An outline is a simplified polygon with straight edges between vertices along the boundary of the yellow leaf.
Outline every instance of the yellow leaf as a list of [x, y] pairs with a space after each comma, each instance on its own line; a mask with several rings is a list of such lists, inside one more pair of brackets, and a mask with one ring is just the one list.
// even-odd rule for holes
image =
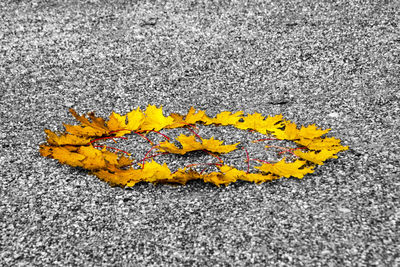
[[239, 179], [241, 179], [247, 175], [246, 172], [242, 171], [230, 166], [226, 165], [223, 165], [219, 167], [220, 171], [224, 174], [226, 180], [228, 180], [232, 182], [236, 182]]
[[53, 146], [50, 146], [45, 144], [41, 144], [39, 147], [39, 152], [41, 156], [45, 157], [49, 157], [51, 158]]
[[191, 107], [187, 114], [185, 118], [185, 122], [188, 124], [195, 124], [195, 123], [200, 121], [206, 123], [210, 122], [212, 120], [206, 115], [205, 111], [199, 110], [198, 109], [196, 114], [196, 110], [192, 107]]
[[297, 128], [296, 124], [289, 121], [288, 121], [284, 123], [285, 127], [285, 129], [283, 130], [278, 130], [274, 132], [274, 135], [279, 139], [286, 140], [284, 139], [291, 140], [295, 140], [301, 137], [299, 135], [299, 131]]
[[172, 117], [166, 117], [164, 116], [162, 111], [162, 107], [158, 108], [156, 106], [150, 105], [146, 108], [145, 115], [146, 116], [142, 125], [141, 124], [140, 130], [147, 131], [153, 130], [158, 131], [170, 125], [175, 121]]
[[134, 186], [134, 185], [142, 180], [141, 175], [140, 177], [141, 170], [132, 169], [124, 170], [119, 169], [111, 167], [109, 170], [100, 170], [92, 172], [95, 175], [102, 180], [108, 183], [113, 186], [116, 185], [123, 187], [128, 186]]
[[225, 184], [226, 185], [230, 183], [230, 182], [224, 179], [225, 177], [225, 176], [218, 172], [213, 172], [203, 175], [203, 178], [204, 182], [209, 182], [214, 184], [220, 187], [221, 184]]
[[209, 138], [211, 139], [205, 139], [201, 138], [202, 142], [202, 149], [204, 149], [211, 152], [222, 153], [220, 154], [228, 153], [232, 151], [237, 149], [237, 146], [240, 142], [230, 145], [223, 145], [221, 144], [225, 141], [218, 140], [215, 140], [214, 137]]
[[182, 134], [177, 137], [176, 139], [178, 141], [179, 141], [182, 146], [182, 150], [184, 155], [187, 152], [199, 150], [202, 150], [203, 148], [203, 144], [197, 140], [195, 136], [194, 135], [188, 136]]
[[264, 120], [263, 125], [263, 129], [264, 127], [266, 131], [270, 132], [274, 132], [278, 130], [284, 125], [283, 121], [283, 117], [282, 114], [278, 114], [280, 115], [270, 116], [269, 116]]
[[90, 139], [86, 137], [83, 137], [70, 134], [64, 134], [60, 136], [48, 129], [44, 130], [47, 135], [47, 142], [52, 145], [87, 145], [90, 141]]
[[83, 167], [81, 160], [84, 159], [84, 156], [74, 152], [70, 152], [70, 151], [63, 147], [59, 147], [54, 149], [52, 154], [53, 158], [54, 158], [60, 161], [60, 163], [67, 164], [74, 167]]
[[158, 147], [161, 152], [167, 152], [176, 154], [180, 154], [182, 155], [187, 153], [188, 152], [199, 150], [202, 150], [202, 143], [201, 143], [197, 141], [195, 136], [191, 135], [192, 136], [187, 136], [182, 134], [176, 138], [177, 142], [178, 140], [182, 146], [182, 149], [177, 147], [174, 143], [171, 143], [167, 141], [160, 142]]
[[243, 122], [237, 122], [235, 125], [236, 128], [242, 129], [247, 130], [245, 129], [250, 129], [255, 130], [263, 134], [266, 134], [265, 124], [264, 121], [264, 117], [259, 113], [255, 113], [253, 114], [249, 114], [245, 117], [241, 119], [243, 119]]
[[337, 156], [333, 156], [338, 152], [334, 151], [326, 150], [319, 151], [321, 152], [311, 151], [307, 152], [303, 152], [299, 150], [295, 150], [294, 153], [297, 156], [303, 159], [307, 160], [316, 164], [323, 165], [323, 162], [328, 159], [333, 158], [337, 158]]
[[66, 129], [66, 131], [72, 134], [77, 136], [90, 137], [94, 137], [101, 136], [107, 133], [105, 130], [91, 127], [90, 126], [72, 125], [63, 124]]
[[140, 108], [135, 109], [137, 110], [133, 110], [127, 114], [128, 122], [126, 128], [132, 131], [135, 131], [140, 128], [145, 119], [145, 116], [140, 109]]
[[166, 163], [162, 165], [153, 160], [150, 162], [145, 164], [143, 169], [141, 171], [140, 175], [143, 181], [155, 183], [153, 182], [157, 182], [157, 180], [164, 179], [168, 180], [172, 178], [171, 172]]
[[170, 116], [174, 120], [173, 123], [166, 127], [166, 128], [171, 129], [176, 128], [180, 128], [187, 124], [186, 123], [184, 120], [184, 116], [176, 113], [171, 113]]
[[84, 125], [91, 126], [92, 123], [83, 115], [81, 116], [78, 114], [77, 113], [74, 109], [70, 108], [69, 110], [70, 112], [75, 118], [77, 120], [82, 124]]
[[180, 154], [182, 155], [188, 152], [183, 149], [178, 148], [174, 143], [171, 143], [167, 141], [165, 141], [160, 143], [159, 144], [157, 147], [161, 152], [166, 152], [176, 154]]
[[[123, 116], [117, 113], [113, 112], [112, 113], [110, 116], [108, 122], [107, 120], [107, 125], [110, 132], [124, 129], [127, 129], [126, 120], [126, 115], [123, 115]], [[117, 136], [118, 136], [119, 132], [116, 132]]]
[[105, 125], [105, 121], [101, 118], [95, 116], [94, 113], [89, 113], [90, 118], [91, 116], [92, 122], [91, 122], [83, 115], [81, 116], [77, 114], [77, 113], [74, 109], [70, 108], [69, 110], [72, 115], [84, 126], [95, 129], [96, 130], [105, 133], [109, 132], [108, 131], [107, 127]]
[[86, 157], [82, 160], [83, 167], [89, 170], [94, 170], [106, 168], [106, 160], [105, 162], [103, 155], [102, 157], [102, 152], [92, 146], [81, 146], [78, 151], [81, 155], [82, 155]]
[[86, 157], [78, 153], [72, 152], [66, 147], [47, 146], [43, 145], [40, 151], [42, 156], [44, 156], [56, 159], [61, 163], [63, 164], [67, 164], [73, 167], [83, 167], [83, 163], [81, 161]]
[[202, 177], [202, 175], [195, 171], [191, 169], [190, 168], [187, 172], [186, 168], [182, 169], [180, 169], [172, 174], [172, 179], [170, 179], [170, 182], [185, 184], [189, 181], [192, 180], [201, 179]]
[[299, 134], [301, 137], [306, 138], [313, 139], [321, 136], [329, 132], [331, 130], [329, 129], [323, 130], [317, 129], [317, 128], [315, 124], [304, 127], [303, 125], [299, 131]]
[[117, 166], [119, 165], [119, 156], [116, 154], [109, 151], [108, 152], [105, 146], [100, 152], [101, 152], [101, 157], [103, 157], [106, 162], [112, 165]]
[[105, 124], [106, 126], [105, 120], [103, 118], [95, 116], [95, 113], [93, 112], [89, 112], [88, 115], [89, 117], [92, 121], [91, 125], [95, 125], [101, 128], [106, 129]]
[[286, 163], [285, 158], [280, 161], [274, 164], [262, 164], [261, 166], [255, 167], [255, 168], [259, 169], [264, 172], [274, 174], [288, 178], [291, 176], [299, 178], [303, 178], [305, 174], [312, 173], [314, 168], [313, 166], [309, 167], [305, 167], [301, 169], [299, 169], [307, 163], [303, 160], [299, 160], [299, 159], [292, 163]]
[[279, 127], [280, 129], [283, 125], [282, 116], [283, 115], [269, 116], [266, 118], [259, 113], [255, 113], [253, 114], [249, 114], [245, 117], [243, 118], [243, 122], [237, 122], [234, 126], [240, 129], [250, 129], [255, 130], [263, 134], [268, 134], [266, 133], [271, 132], [280, 131]]
[[131, 166], [133, 161], [133, 160], [123, 155], [118, 159], [118, 164], [116, 164], [116, 167], [120, 168], [122, 167]]
[[246, 173], [246, 172], [227, 165], [222, 165], [224, 166], [219, 167], [220, 171], [226, 176], [228, 181], [229, 180], [234, 182], [237, 180], [242, 180], [250, 182], [254, 182], [258, 184], [268, 181], [269, 181], [280, 178], [277, 176], [272, 174], [252, 173]]
[[313, 139], [303, 138], [295, 142], [306, 147], [311, 150], [325, 150], [336, 151], [336, 153], [340, 151], [343, 151], [348, 149], [348, 147], [345, 147], [340, 144], [341, 140], [333, 137], [328, 137], [324, 138], [317, 138]]
[[207, 125], [212, 124], [227, 125], [234, 125], [242, 118], [243, 112], [244, 111], [239, 111], [233, 114], [229, 111], [224, 111], [216, 115], [216, 117], [211, 119], [204, 124]]

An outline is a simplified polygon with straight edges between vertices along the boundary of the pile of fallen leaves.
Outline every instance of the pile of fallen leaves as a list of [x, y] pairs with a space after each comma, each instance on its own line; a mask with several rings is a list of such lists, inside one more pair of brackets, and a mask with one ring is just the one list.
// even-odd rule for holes
[[[325, 160], [332, 158], [337, 158], [336, 153], [349, 149], [340, 144], [340, 140], [332, 137], [324, 137], [330, 129], [322, 130], [313, 125], [303, 126], [299, 129], [295, 124], [282, 118], [282, 115], [264, 117], [258, 113], [244, 115], [241, 111], [234, 113], [227, 111], [222, 112], [213, 117], [207, 116], [205, 111], [192, 108], [184, 115], [174, 113], [166, 117], [161, 108], [150, 105], [143, 112], [139, 107], [123, 116], [113, 112], [107, 120], [95, 116], [94, 112], [86, 115], [78, 115], [75, 110], [70, 109], [71, 114], [79, 121], [79, 125], [70, 125], [64, 124], [65, 132], [57, 133], [44, 129], [47, 136], [47, 143], [40, 145], [40, 155], [56, 159], [61, 163], [86, 169], [111, 185], [132, 186], [141, 181], [156, 183], [177, 183], [184, 184], [191, 180], [199, 179], [219, 185], [227, 185], [238, 180], [242, 180], [259, 183], [285, 177], [293, 177], [302, 178], [307, 174], [313, 172], [316, 165], [322, 165]], [[258, 160], [259, 165], [250, 170], [249, 157], [244, 160], [249, 164], [247, 170], [241, 170], [225, 164], [220, 155], [230, 153], [238, 148], [239, 143], [225, 145], [223, 140], [202, 138], [196, 131], [196, 125], [208, 125], [225, 126], [230, 125], [242, 130], [254, 131], [266, 136], [265, 140], [288, 140], [294, 142], [298, 147], [285, 150], [295, 159], [289, 160], [285, 157], [274, 163]], [[212, 165], [219, 171], [207, 172], [199, 172], [192, 168], [195, 164], [184, 167], [172, 172], [166, 163], [162, 164], [155, 161], [156, 156], [163, 154], [175, 154], [182, 155], [195, 151], [202, 151], [215, 157], [219, 162]], [[127, 134], [136, 134], [147, 140], [151, 146], [144, 158], [137, 161], [126, 151], [113, 147], [97, 144], [101, 141], [125, 139]], [[181, 134], [174, 140], [159, 131], [162, 129], [187, 128], [191, 134], [187, 135]], [[166, 140], [155, 144], [145, 136], [150, 132], [155, 132], [163, 136]], [[150, 151], [156, 151], [157, 154], [149, 155]]]

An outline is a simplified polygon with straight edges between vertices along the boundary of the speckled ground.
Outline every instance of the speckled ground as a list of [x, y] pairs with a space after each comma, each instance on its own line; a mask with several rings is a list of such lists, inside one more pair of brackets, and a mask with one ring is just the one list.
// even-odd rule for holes
[[[161, 266], [285, 266], [400, 266], [400, 209], [399, 204], [400, 182], [400, 108], [400, 61], [400, 9], [397, 1], [287, 1], [283, 4], [277, 1], [175, 1], [141, 2], [137, 4], [114, 1], [85, 1], [0, 1], [0, 87], [1, 93], [0, 168], [0, 266]], [[92, 111], [106, 117], [113, 111], [125, 113], [138, 106], [145, 108], [148, 104], [163, 105], [166, 114], [173, 112], [185, 113], [191, 106], [207, 110], [210, 116], [224, 110], [262, 113], [266, 115], [280, 114], [300, 125], [314, 124], [332, 129], [330, 135], [339, 138], [351, 148], [303, 179], [283, 179], [259, 186], [243, 182], [220, 188], [197, 181], [181, 186], [139, 184], [130, 189], [112, 188], [84, 171], [39, 156], [38, 145], [46, 140], [43, 128], [62, 129], [62, 122], [73, 123], [67, 109], [72, 107], [81, 113]], [[238, 141], [232, 133], [232, 143]]]

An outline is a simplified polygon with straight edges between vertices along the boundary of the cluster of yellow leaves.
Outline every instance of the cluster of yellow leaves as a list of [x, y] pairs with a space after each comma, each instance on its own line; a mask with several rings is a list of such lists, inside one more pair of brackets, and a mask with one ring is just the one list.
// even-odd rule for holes
[[[299, 130], [295, 123], [284, 120], [281, 115], [265, 117], [258, 113], [243, 115], [242, 111], [234, 113], [227, 111], [221, 112], [212, 118], [206, 115], [206, 111], [196, 110], [192, 107], [186, 115], [172, 114], [167, 117], [163, 115], [162, 107], [149, 105], [144, 112], [138, 108], [124, 115], [112, 112], [107, 121], [90, 113], [86, 116], [77, 114], [74, 110], [70, 109], [71, 114], [79, 121], [79, 125], [64, 125], [66, 132], [59, 134], [46, 129], [47, 143], [40, 145], [40, 152], [42, 156], [56, 159], [61, 163], [84, 168], [111, 185], [132, 186], [141, 181], [156, 183], [179, 183], [184, 184], [191, 180], [199, 179], [219, 185], [227, 185], [238, 180], [260, 183], [282, 177], [292, 177], [302, 178], [307, 174], [313, 172], [316, 165], [322, 165], [325, 160], [332, 158], [337, 158], [336, 153], [348, 149], [340, 144], [340, 140], [332, 137], [323, 137], [330, 129], [323, 130], [314, 125], [302, 126]], [[133, 168], [133, 160], [126, 156], [111, 152], [104, 147], [100, 150], [94, 147], [92, 143], [99, 138], [121, 137], [131, 132], [142, 133], [164, 129], [180, 128], [197, 123], [208, 125], [231, 125], [239, 129], [248, 130], [253, 130], [266, 135], [272, 135], [281, 140], [290, 140], [307, 149], [305, 152], [298, 149], [292, 152], [299, 158], [293, 162], [288, 162], [285, 158], [274, 164], [265, 163], [255, 167], [259, 171], [255, 173], [249, 173], [221, 163], [217, 166], [220, 171], [202, 174], [191, 169], [185, 168], [172, 172], [165, 163], [160, 164], [153, 160], [144, 164], [138, 169]], [[182, 134], [176, 140], [182, 148], [177, 147], [172, 141], [161, 142], [156, 146], [160, 152], [174, 153], [182, 155], [192, 151], [203, 150], [219, 154], [228, 153], [236, 149], [238, 144], [224, 145], [222, 140], [206, 139], [194, 135], [186, 136]]]
[[96, 149], [92, 146], [85, 146], [87, 145], [77, 146], [69, 145], [59, 146], [41, 145], [40, 150], [41, 155], [46, 157], [50, 157], [58, 160], [60, 163], [67, 164], [74, 167], [81, 167], [89, 170], [93, 170], [104, 169], [112, 166], [120, 168], [130, 165], [132, 161], [128, 158], [122, 155], [120, 156], [114, 153], [107, 151], [105, 147], [101, 150]]
[[200, 137], [200, 142], [197, 141], [195, 135], [187, 136], [181, 134], [176, 140], [180, 142], [182, 148], [178, 148], [173, 143], [166, 141], [162, 142], [157, 146], [161, 152], [167, 152], [176, 154], [180, 154], [182, 155], [192, 151], [202, 150], [206, 150], [211, 152], [222, 153], [228, 153], [236, 149], [236, 147], [239, 143], [231, 145], [222, 145], [223, 141], [213, 139], [213, 137], [209, 139], [204, 139]]

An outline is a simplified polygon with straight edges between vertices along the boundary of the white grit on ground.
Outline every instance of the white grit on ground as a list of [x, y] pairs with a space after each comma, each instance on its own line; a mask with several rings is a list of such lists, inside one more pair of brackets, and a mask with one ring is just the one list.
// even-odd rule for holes
[[[362, 266], [400, 266], [400, 120], [400, 61], [400, 9], [397, 1], [221, 1], [107, 1], [0, 1], [0, 266]], [[72, 107], [82, 114], [91, 111], [106, 117], [112, 112], [125, 113], [137, 107], [145, 108], [149, 104], [163, 106], [166, 115], [174, 112], [186, 113], [191, 106], [205, 110], [211, 116], [225, 110], [268, 115], [280, 114], [299, 125], [315, 124], [323, 128], [331, 128], [329, 135], [339, 138], [350, 148], [302, 179], [287, 178], [259, 185], [243, 182], [220, 188], [196, 180], [184, 186], [156, 185], [141, 183], [129, 189], [113, 188], [83, 170], [63, 165], [39, 155], [38, 146], [45, 141], [44, 128], [63, 130], [62, 123], [75, 123], [67, 110]], [[227, 144], [237, 143], [243, 136], [240, 131], [231, 131]], [[166, 159], [170, 165], [181, 164], [172, 158]]]

